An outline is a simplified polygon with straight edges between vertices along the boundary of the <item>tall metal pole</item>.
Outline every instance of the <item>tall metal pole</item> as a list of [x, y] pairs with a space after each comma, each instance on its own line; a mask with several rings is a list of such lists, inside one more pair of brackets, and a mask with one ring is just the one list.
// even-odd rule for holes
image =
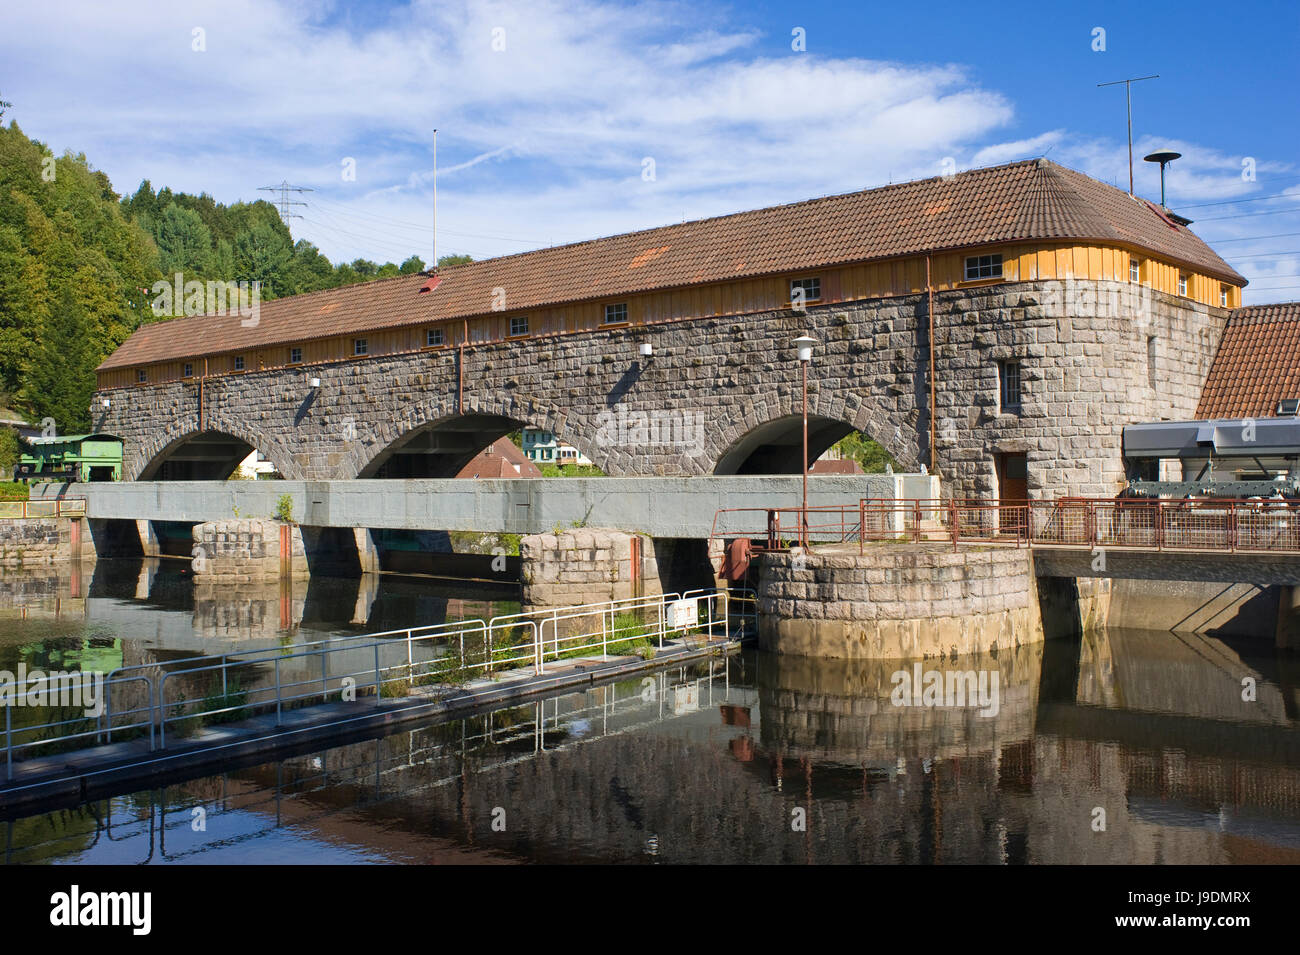
[[436, 221], [437, 187], [436, 179], [437, 175], [437, 157], [436, 152], [437, 130], [436, 127], [433, 131], [433, 235], [432, 245], [433, 259], [431, 265], [431, 270], [436, 271], [437, 267], [436, 236]]
[[1159, 74], [1145, 76], [1098, 84], [1098, 88], [1123, 83], [1126, 88], [1126, 99], [1128, 134], [1128, 156], [1130, 185], [1129, 190], [1130, 195], [1134, 194], [1133, 154], [1132, 143], [1131, 85], [1130, 83], [1159, 78]]
[[808, 475], [808, 426], [807, 403], [807, 372], [809, 361], [801, 361], [802, 381], [802, 460], [803, 467], [802, 490], [801, 545], [806, 549], [808, 545], [807, 539]]

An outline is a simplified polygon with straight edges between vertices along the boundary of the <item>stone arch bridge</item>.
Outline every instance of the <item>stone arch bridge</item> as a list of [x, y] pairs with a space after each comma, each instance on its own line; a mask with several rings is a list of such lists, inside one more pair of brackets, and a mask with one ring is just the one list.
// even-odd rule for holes
[[[524, 425], [547, 429], [579, 449], [610, 476], [798, 473], [801, 448], [800, 372], [791, 341], [804, 332], [818, 340], [809, 374], [810, 458], [855, 429], [872, 436], [908, 471], [929, 464], [929, 325], [926, 294], [738, 316], [703, 318], [433, 350], [98, 391], [92, 408], [94, 429], [124, 438], [126, 480], [224, 478], [255, 448], [289, 480], [340, 480], [375, 477], [450, 477], [489, 442]], [[1142, 303], [1126, 301], [1133, 291], [1121, 283], [1091, 282], [1095, 295], [1066, 294], [1075, 283], [1040, 281], [976, 287], [934, 294], [937, 468], [955, 495], [996, 494], [998, 453], [1027, 454], [1030, 495], [1110, 493], [1123, 476], [1118, 429], [1131, 421], [1190, 414], [1227, 312], [1150, 291]], [[1019, 362], [1024, 405], [1014, 417], [998, 408], [999, 362]], [[1164, 393], [1146, 388], [1149, 335], [1171, 342], [1160, 377]], [[652, 345], [652, 357], [639, 356], [641, 343]]]

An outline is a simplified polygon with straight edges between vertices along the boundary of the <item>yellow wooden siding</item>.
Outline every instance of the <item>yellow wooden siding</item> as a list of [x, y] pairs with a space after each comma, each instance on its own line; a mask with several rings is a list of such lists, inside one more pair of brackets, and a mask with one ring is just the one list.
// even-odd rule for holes
[[[926, 257], [913, 257], [631, 295], [627, 297], [520, 311], [501, 311], [468, 319], [450, 319], [430, 325], [417, 325], [272, 346], [244, 352], [245, 372], [289, 366], [290, 348], [302, 348], [302, 366], [353, 359], [355, 338], [367, 339], [367, 357], [418, 351], [426, 347], [426, 333], [431, 326], [444, 329], [444, 347], [454, 347], [466, 339], [466, 324], [470, 344], [508, 340], [512, 318], [528, 316], [528, 336], [596, 330], [603, 326], [605, 305], [627, 304], [628, 326], [774, 310], [789, 307], [791, 279], [819, 277], [823, 294], [814, 304], [830, 304], [921, 293], [926, 290]], [[1128, 281], [1131, 256], [1140, 259], [1140, 283], [1176, 296], [1179, 272], [1188, 274], [1187, 298], [1218, 308], [1223, 282], [1133, 250], [1092, 244], [1048, 246], [1026, 244], [938, 253], [931, 257], [931, 284], [936, 291], [1009, 282], [1063, 279]], [[1002, 254], [1003, 277], [972, 282], [965, 281], [965, 260], [970, 254]], [[147, 365], [148, 385], [183, 380], [183, 361]], [[98, 373], [99, 389], [138, 385], [136, 367]], [[213, 376], [235, 374], [233, 354], [209, 356], [207, 373]], [[1228, 308], [1240, 307], [1241, 288], [1228, 285]], [[204, 356], [190, 358], [196, 379], [204, 374]]]

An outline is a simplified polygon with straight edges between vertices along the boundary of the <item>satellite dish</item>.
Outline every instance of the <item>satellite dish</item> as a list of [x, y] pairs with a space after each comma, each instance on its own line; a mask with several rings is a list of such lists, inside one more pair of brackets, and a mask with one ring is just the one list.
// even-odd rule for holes
[[1162, 208], [1166, 207], [1165, 188], [1165, 168], [1167, 164], [1180, 158], [1182, 154], [1171, 150], [1164, 150], [1151, 153], [1144, 157], [1144, 161], [1159, 163], [1161, 172], [1161, 204]]

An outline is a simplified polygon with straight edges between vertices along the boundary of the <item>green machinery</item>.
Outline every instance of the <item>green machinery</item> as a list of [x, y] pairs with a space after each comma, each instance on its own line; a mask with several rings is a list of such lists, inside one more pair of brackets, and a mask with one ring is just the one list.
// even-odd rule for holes
[[29, 447], [20, 455], [13, 480], [27, 483], [39, 481], [119, 481], [122, 475], [123, 444], [121, 439], [103, 434], [63, 435], [27, 439], [25, 444]]

